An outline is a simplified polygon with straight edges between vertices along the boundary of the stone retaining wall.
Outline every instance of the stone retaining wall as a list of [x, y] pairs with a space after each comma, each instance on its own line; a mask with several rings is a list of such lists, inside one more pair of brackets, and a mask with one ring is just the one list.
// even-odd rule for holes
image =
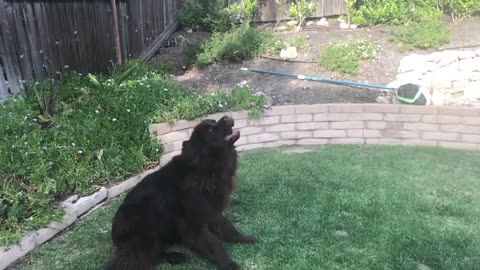
[[[252, 149], [294, 145], [354, 144], [383, 144], [433, 146], [480, 151], [480, 108], [468, 107], [448, 107], [376, 104], [321, 104], [319, 105], [299, 105], [274, 107], [259, 120], [248, 119], [248, 112], [227, 113], [235, 119], [235, 128], [240, 131], [241, 137], [236, 143], [238, 151]], [[164, 143], [164, 153], [160, 164], [164, 164], [181, 151], [182, 141], [187, 139], [194, 127], [201, 119], [191, 121], [179, 121], [172, 125], [165, 123], [151, 125], [151, 132], [156, 134], [157, 138]], [[203, 118], [219, 119], [224, 114], [215, 114]]]
[[420, 85], [429, 105], [431, 104], [440, 106], [456, 104], [480, 106], [480, 49], [474, 50], [447, 50], [440, 52], [435, 52], [428, 55], [410, 54], [402, 59], [398, 68], [397, 80], [389, 84], [390, 87], [396, 87], [408, 83], [412, 83]]
[[[356, 144], [390, 144], [432, 146], [480, 151], [480, 108], [468, 107], [446, 107], [376, 104], [321, 104], [319, 105], [301, 105], [273, 107], [259, 120], [248, 119], [248, 112], [240, 112], [226, 113], [235, 119], [235, 128], [240, 130], [242, 136], [236, 143], [238, 150], [244, 150], [293, 145]], [[4, 269], [9, 265], [27, 254], [36, 247], [49, 240], [83, 216], [93, 211], [107, 201], [127, 191], [137, 184], [142, 178], [166, 163], [175, 155], [180, 153], [182, 142], [188, 138], [194, 126], [202, 119], [209, 118], [217, 119], [225, 114], [215, 114], [192, 121], [181, 120], [171, 125], [166, 123], [150, 125], [150, 129], [164, 144], [165, 148], [159, 166], [143, 172], [113, 186], [100, 188], [96, 193], [83, 197], [73, 196], [62, 203], [66, 214], [61, 222], [53, 222], [45, 228], [26, 234], [18, 244], [0, 248], [0, 270]]]

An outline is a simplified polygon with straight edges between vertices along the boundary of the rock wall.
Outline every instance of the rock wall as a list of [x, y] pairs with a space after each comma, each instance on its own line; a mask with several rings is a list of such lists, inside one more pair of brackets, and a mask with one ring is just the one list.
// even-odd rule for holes
[[426, 97], [429, 105], [436, 105], [440, 106], [447, 105], [461, 105], [480, 106], [480, 49], [475, 50], [448, 50], [440, 52], [435, 52], [428, 55], [411, 54], [402, 59], [399, 66], [396, 81], [389, 84], [392, 87], [397, 87], [403, 84], [410, 83], [421, 85], [421, 89]]

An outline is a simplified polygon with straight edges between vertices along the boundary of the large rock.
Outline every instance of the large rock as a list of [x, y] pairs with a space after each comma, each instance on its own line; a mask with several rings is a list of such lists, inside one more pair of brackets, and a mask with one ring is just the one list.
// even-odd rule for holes
[[455, 62], [455, 61], [459, 60], [458, 53], [457, 51], [445, 51], [442, 53], [442, 57], [439, 63], [440, 66], [446, 66], [450, 64]]
[[280, 57], [283, 59], [292, 59], [298, 57], [298, 55], [297, 48], [293, 46], [290, 46], [285, 49], [282, 49], [280, 53]]
[[415, 53], [406, 56], [401, 59], [400, 64], [397, 71], [399, 73], [403, 73], [416, 70], [420, 62], [424, 62], [426, 58]]

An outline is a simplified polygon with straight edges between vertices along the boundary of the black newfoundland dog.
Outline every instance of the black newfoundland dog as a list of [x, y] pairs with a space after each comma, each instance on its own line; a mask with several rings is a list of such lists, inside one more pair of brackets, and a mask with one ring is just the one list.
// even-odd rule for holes
[[159, 170], [147, 176], [134, 188], [130, 191], [114, 217], [112, 228], [112, 239], [116, 249], [115, 255], [105, 268], [109, 270], [141, 270], [150, 269], [160, 263], [180, 264], [187, 261], [187, 257], [179, 252], [168, 252], [167, 248], [173, 244], [181, 243], [223, 270], [240, 269], [239, 265], [230, 257], [223, 246], [221, 241], [241, 243], [256, 243], [256, 237], [241, 234], [223, 214], [228, 205], [230, 195], [233, 189], [237, 165], [237, 154], [234, 144], [240, 137], [239, 131], [233, 132], [234, 120], [226, 115], [218, 121], [212, 120], [204, 120], [195, 127], [189, 140], [183, 142], [182, 152]]

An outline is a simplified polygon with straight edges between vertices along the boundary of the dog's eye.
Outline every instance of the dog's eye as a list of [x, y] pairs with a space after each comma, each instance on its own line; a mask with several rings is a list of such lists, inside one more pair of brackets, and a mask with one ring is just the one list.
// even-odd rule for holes
[[209, 133], [213, 132], [213, 128], [211, 125], [208, 130]]

